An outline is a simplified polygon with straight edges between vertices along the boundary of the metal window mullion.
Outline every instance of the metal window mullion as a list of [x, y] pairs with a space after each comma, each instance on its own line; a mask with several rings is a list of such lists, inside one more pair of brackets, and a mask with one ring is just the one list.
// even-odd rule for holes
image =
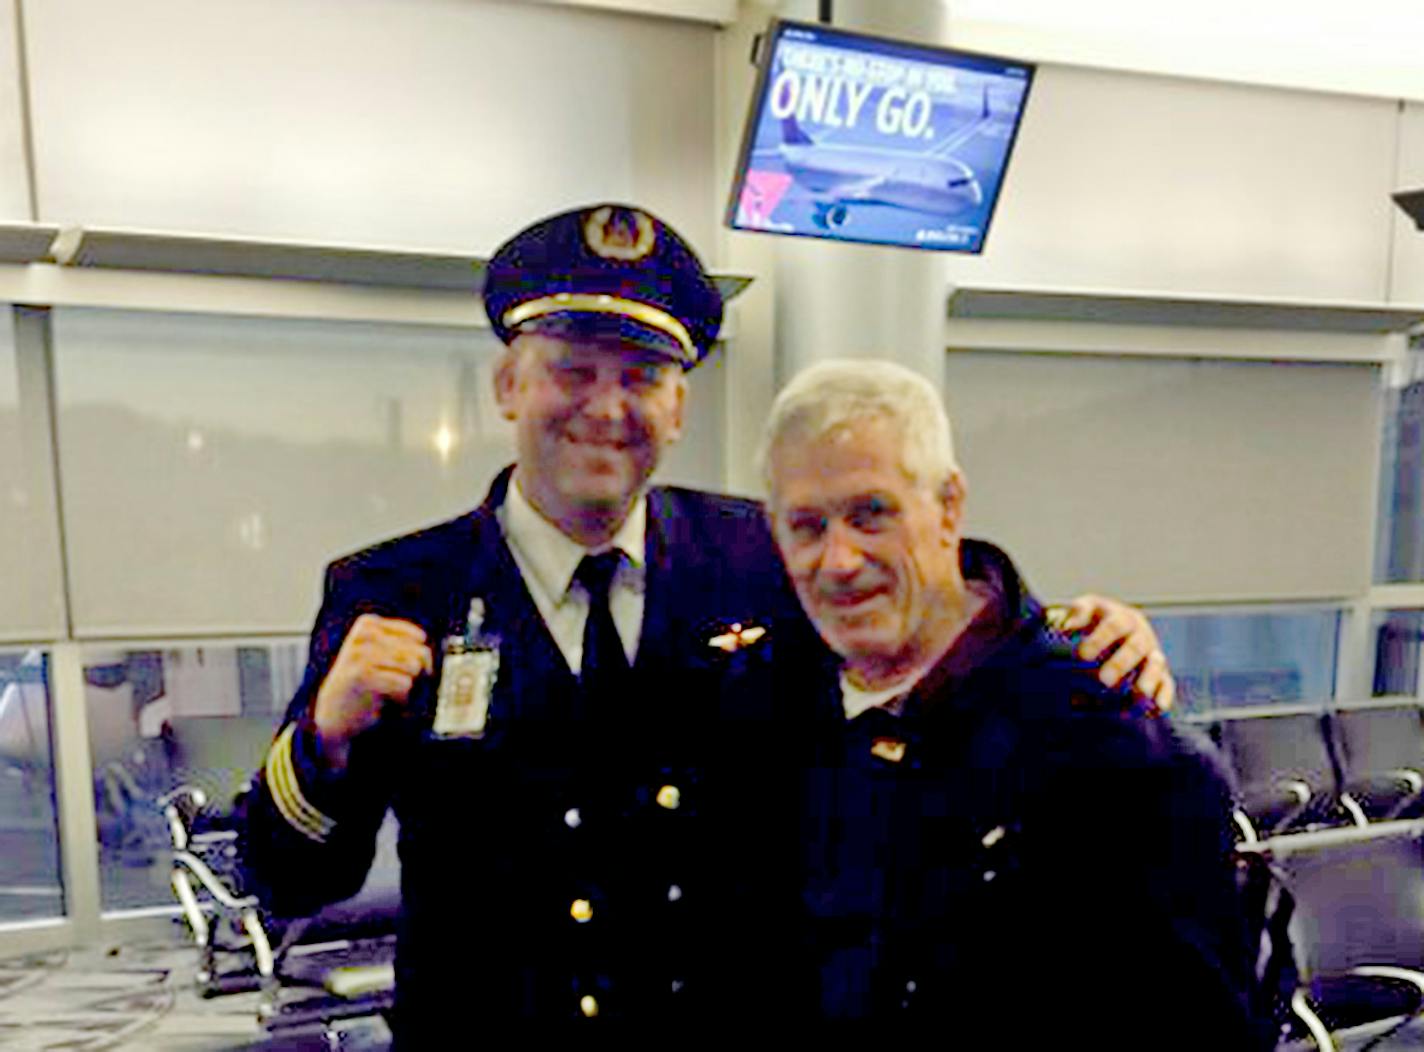
[[57, 536], [58, 583], [61, 623], [53, 627], [63, 637], [50, 645], [49, 686], [51, 741], [60, 856], [68, 939], [81, 944], [98, 940], [101, 909], [97, 836], [81, 647], [72, 640], [72, 622], [58, 450], [57, 409], [50, 311], [45, 308], [15, 305], [12, 312], [25, 432], [27, 471], [36, 502], [40, 503]]
[[1367, 598], [1360, 598], [1343, 607], [1340, 613], [1336, 639], [1336, 653], [1333, 701], [1356, 701], [1368, 699], [1372, 695], [1373, 669], [1370, 625], [1372, 608]]
[[50, 675], [52, 736], [66, 913], [73, 924], [77, 943], [90, 944], [99, 941], [102, 907], [99, 874], [99, 857], [93, 789], [93, 771], [88, 729], [85, 682], [80, 644], [68, 641], [56, 644], [51, 653]]
[[11, 312], [19, 402], [20, 437], [25, 489], [29, 496], [35, 520], [54, 535], [53, 546], [43, 542], [32, 554], [33, 572], [43, 580], [46, 608], [18, 634], [36, 638], [69, 637], [71, 620], [60, 485], [52, 342], [50, 338], [50, 311], [42, 308], [15, 306]]

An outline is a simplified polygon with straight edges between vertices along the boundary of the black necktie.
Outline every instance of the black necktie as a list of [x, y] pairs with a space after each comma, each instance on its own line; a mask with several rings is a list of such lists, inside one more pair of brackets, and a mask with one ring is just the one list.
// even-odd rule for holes
[[595, 555], [585, 555], [575, 572], [574, 579], [582, 585], [588, 594], [589, 608], [583, 636], [583, 652], [580, 680], [586, 695], [596, 697], [616, 694], [621, 690], [629, 670], [628, 660], [612, 616], [609, 599], [611, 585], [622, 559], [622, 552], [615, 549]]

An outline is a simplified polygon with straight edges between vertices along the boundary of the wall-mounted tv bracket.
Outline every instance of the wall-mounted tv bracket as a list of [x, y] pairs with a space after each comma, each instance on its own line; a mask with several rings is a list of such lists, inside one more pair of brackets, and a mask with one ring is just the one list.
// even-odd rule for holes
[[1424, 188], [1397, 192], [1391, 195], [1396, 204], [1409, 215], [1418, 229], [1424, 230]]

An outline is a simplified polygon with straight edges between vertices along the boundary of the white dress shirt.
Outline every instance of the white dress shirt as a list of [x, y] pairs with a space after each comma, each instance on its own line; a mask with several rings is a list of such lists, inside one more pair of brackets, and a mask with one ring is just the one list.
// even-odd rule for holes
[[631, 666], [636, 656], [643, 616], [646, 578], [645, 551], [646, 497], [641, 495], [608, 546], [589, 550], [568, 537], [535, 510], [520, 491], [517, 471], [495, 515], [528, 590], [570, 669], [576, 674], [581, 670], [584, 632], [590, 600], [584, 587], [572, 579], [583, 556], [617, 548], [625, 555], [610, 586], [610, 611]]

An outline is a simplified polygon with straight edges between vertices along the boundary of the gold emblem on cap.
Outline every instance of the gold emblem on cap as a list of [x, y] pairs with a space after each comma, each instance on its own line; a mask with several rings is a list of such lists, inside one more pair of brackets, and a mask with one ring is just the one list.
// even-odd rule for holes
[[669, 810], [674, 810], [680, 808], [681, 798], [680, 790], [676, 787], [671, 785], [663, 785], [656, 795], [656, 802], [662, 807]]
[[593, 914], [592, 904], [589, 900], [583, 899], [575, 899], [571, 905], [570, 912], [572, 919], [579, 923], [585, 923], [591, 919]]
[[580, 1010], [585, 1017], [592, 1018], [597, 1016], [599, 1012], [599, 1006], [597, 1001], [592, 995], [584, 995], [580, 1000]]
[[583, 230], [586, 243], [591, 251], [603, 258], [627, 261], [636, 261], [649, 255], [653, 250], [656, 239], [655, 227], [651, 217], [639, 210], [604, 206], [592, 211], [585, 220]]

